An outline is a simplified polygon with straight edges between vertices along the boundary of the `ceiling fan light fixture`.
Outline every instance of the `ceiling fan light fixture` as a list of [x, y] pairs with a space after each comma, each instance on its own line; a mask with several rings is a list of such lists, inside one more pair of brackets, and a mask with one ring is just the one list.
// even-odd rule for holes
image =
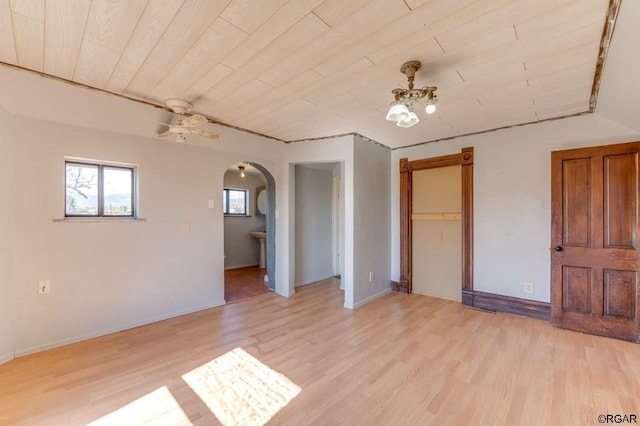
[[397, 126], [399, 127], [406, 128], [411, 127], [419, 122], [419, 119], [415, 113], [415, 112], [411, 111], [406, 118], [402, 119], [397, 122]]
[[165, 104], [177, 114], [181, 115], [187, 113], [191, 111], [193, 107], [193, 105], [187, 101], [175, 98], [165, 100]]
[[414, 88], [414, 80], [416, 71], [421, 67], [420, 61], [408, 61], [402, 65], [400, 71], [407, 76], [408, 84], [408, 89], [400, 88], [393, 89], [394, 101], [386, 116], [387, 121], [395, 121], [397, 126], [405, 128], [410, 127], [418, 123], [419, 119], [413, 111], [413, 106], [416, 104], [424, 105], [426, 114], [430, 114], [434, 113], [436, 109], [435, 105], [437, 101], [435, 92], [438, 88], [434, 86], [425, 86], [421, 88]]
[[[172, 135], [176, 135], [177, 142], [182, 143], [186, 142], [186, 135], [191, 134], [212, 139], [219, 138], [218, 134], [210, 131], [199, 129], [198, 127], [210, 121], [203, 115], [191, 113], [192, 108], [192, 104], [186, 101], [178, 99], [168, 99], [166, 102], [167, 107], [172, 110], [176, 117], [173, 124], [170, 122], [160, 122], [164, 127], [156, 134], [161, 137]], [[191, 114], [187, 116], [183, 114]]]

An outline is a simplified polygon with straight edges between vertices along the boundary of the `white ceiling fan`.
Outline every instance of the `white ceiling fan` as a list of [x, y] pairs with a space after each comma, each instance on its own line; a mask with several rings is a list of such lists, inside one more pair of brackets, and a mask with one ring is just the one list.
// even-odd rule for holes
[[176, 135], [178, 142], [182, 143], [186, 142], [186, 135], [191, 134], [213, 139], [220, 138], [217, 133], [199, 129], [197, 127], [208, 122], [207, 118], [198, 114], [191, 115], [185, 118], [184, 114], [190, 112], [193, 107], [191, 103], [180, 99], [167, 99], [166, 104], [177, 116], [176, 124], [160, 123], [167, 127], [158, 132], [158, 136], [163, 137], [170, 135]]

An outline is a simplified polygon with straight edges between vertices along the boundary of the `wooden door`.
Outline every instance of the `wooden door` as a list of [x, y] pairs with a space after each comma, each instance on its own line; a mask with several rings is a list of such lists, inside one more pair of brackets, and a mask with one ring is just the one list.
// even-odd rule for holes
[[639, 207], [639, 162], [640, 142], [552, 152], [552, 200], [551, 271], [552, 289], [551, 300], [551, 321], [558, 326], [588, 333], [635, 341], [640, 339], [640, 292], [638, 277], [640, 256], [638, 251]]

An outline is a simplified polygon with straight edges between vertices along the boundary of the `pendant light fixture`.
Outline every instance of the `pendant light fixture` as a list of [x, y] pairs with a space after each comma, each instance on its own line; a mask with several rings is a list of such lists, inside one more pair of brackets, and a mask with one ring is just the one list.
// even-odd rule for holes
[[408, 84], [408, 89], [398, 88], [393, 89], [394, 100], [391, 105], [386, 117], [387, 120], [396, 122], [397, 126], [407, 128], [419, 123], [419, 119], [414, 110], [415, 104], [424, 105], [426, 114], [430, 114], [434, 113], [436, 109], [437, 97], [435, 93], [438, 87], [432, 86], [425, 86], [421, 88], [414, 88], [414, 80], [416, 71], [421, 67], [420, 61], [409, 61], [402, 65], [400, 71], [407, 76]]

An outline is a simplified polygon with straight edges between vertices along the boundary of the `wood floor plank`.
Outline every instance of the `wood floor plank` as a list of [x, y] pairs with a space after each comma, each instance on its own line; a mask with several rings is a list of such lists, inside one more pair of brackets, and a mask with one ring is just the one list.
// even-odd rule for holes
[[[544, 321], [468, 309], [457, 303], [419, 295], [389, 294], [353, 311], [343, 308], [339, 281], [331, 279], [297, 289], [295, 296], [286, 299], [271, 292], [219, 307], [24, 357], [0, 366], [0, 425], [164, 424], [208, 425], [234, 421], [238, 424], [258, 424], [267, 416], [272, 424], [425, 425], [429, 424], [478, 425], [596, 424], [599, 413], [640, 414], [640, 345], [554, 328]], [[220, 383], [230, 389], [253, 389], [259, 393], [226, 392], [219, 389]], [[228, 364], [230, 359], [249, 360], [248, 364]], [[227, 382], [231, 371], [236, 382]]]
[[225, 270], [225, 301], [228, 303], [243, 299], [257, 295], [268, 293], [269, 289], [264, 281], [264, 277], [266, 273], [266, 268], [261, 268], [257, 267], [250, 267]]

